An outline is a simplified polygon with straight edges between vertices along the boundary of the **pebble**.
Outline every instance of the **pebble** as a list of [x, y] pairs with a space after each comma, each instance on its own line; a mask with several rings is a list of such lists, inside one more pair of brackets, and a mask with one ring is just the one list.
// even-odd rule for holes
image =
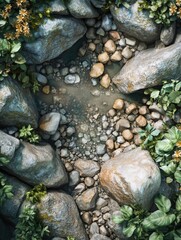
[[127, 46], [128, 45], [134, 47], [136, 44], [136, 39], [132, 38], [125, 38]]
[[69, 186], [71, 186], [72, 187], [77, 185], [80, 181], [80, 175], [78, 171], [74, 170], [70, 172], [69, 177]]
[[91, 214], [88, 212], [84, 212], [82, 215], [82, 219], [86, 224], [90, 225], [92, 223]]
[[94, 27], [95, 23], [96, 23], [96, 19], [92, 18], [90, 19], [86, 19], [85, 24], [86, 22], [86, 25], [90, 27]]
[[135, 103], [133, 103], [129, 104], [126, 108], [126, 114], [129, 114], [133, 112], [133, 111], [137, 109], [137, 107]]
[[104, 200], [106, 199], [99, 197], [101, 198], [98, 198], [96, 205], [96, 209], [100, 210], [100, 209], [104, 207], [108, 204], [107, 200]]
[[98, 61], [104, 64], [106, 64], [109, 60], [109, 56], [107, 52], [104, 52], [98, 55]]
[[98, 144], [96, 147], [96, 152], [98, 155], [102, 155], [106, 152], [105, 145], [103, 144]]
[[99, 172], [100, 168], [99, 164], [96, 162], [92, 160], [87, 160], [79, 159], [75, 161], [74, 167], [80, 174], [80, 176], [85, 177], [92, 177], [94, 176]]
[[67, 132], [67, 136], [69, 136], [69, 137], [73, 135], [75, 132], [75, 128], [73, 127], [68, 127], [66, 131]]
[[122, 57], [121, 51], [115, 51], [112, 55], [110, 59], [112, 59], [110, 60], [114, 62], [121, 61]]
[[132, 57], [133, 53], [130, 49], [129, 46], [127, 46], [123, 49], [122, 54], [122, 56], [127, 59], [130, 59]]
[[47, 82], [48, 82], [46, 77], [43, 75], [39, 73], [37, 73], [36, 78], [39, 83], [43, 84], [47, 84]]
[[116, 31], [110, 31], [109, 34], [110, 38], [114, 41], [116, 41], [120, 40], [120, 34]]
[[126, 128], [130, 128], [130, 124], [128, 120], [124, 118], [121, 118], [121, 119], [117, 121], [116, 126], [116, 131], [122, 131]]
[[139, 115], [136, 119], [136, 123], [137, 123], [139, 127], [145, 127], [147, 125], [147, 121], [145, 117], [141, 115]]
[[43, 93], [48, 95], [50, 92], [50, 87], [51, 86], [47, 85], [43, 87], [42, 90]]
[[114, 53], [116, 50], [116, 46], [113, 40], [109, 39], [111, 40], [109, 40], [104, 44], [104, 48], [106, 52], [110, 53]]
[[86, 187], [84, 183], [81, 183], [77, 185], [74, 189], [74, 194], [78, 194], [83, 192], [84, 191]]
[[73, 167], [71, 163], [70, 162], [66, 162], [65, 165], [66, 170], [69, 172], [71, 172], [73, 169]]
[[114, 143], [113, 139], [109, 139], [106, 141], [106, 145], [109, 150], [113, 150], [114, 148]]
[[40, 119], [39, 128], [44, 132], [48, 134], [53, 135], [55, 134], [58, 128], [60, 121], [61, 116], [60, 113], [56, 112], [53, 112], [46, 114], [41, 117]]
[[125, 47], [126, 46], [126, 42], [125, 38], [121, 38], [119, 41], [119, 45], [122, 47]]
[[96, 39], [95, 29], [91, 27], [91, 28], [88, 29], [86, 33], [87, 40], [88, 39], [92, 39], [90, 40]]
[[128, 129], [124, 130], [123, 129], [122, 136], [123, 136], [125, 140], [129, 141], [133, 139], [133, 135], [131, 131]]
[[148, 113], [148, 110], [146, 106], [143, 106], [139, 108], [139, 114], [144, 115]]
[[102, 28], [106, 31], [110, 31], [112, 28], [112, 19], [110, 15], [105, 15], [102, 19], [102, 25], [101, 23]]
[[64, 82], [67, 84], [75, 84], [80, 82], [80, 76], [77, 74], [67, 74], [69, 75], [65, 76]]
[[122, 110], [124, 106], [124, 101], [121, 99], [117, 99], [114, 101], [113, 108], [117, 110]]
[[93, 178], [89, 177], [86, 177], [84, 180], [86, 186], [90, 187], [94, 185], [95, 182]]
[[102, 87], [107, 88], [110, 86], [111, 80], [108, 74], [106, 74], [101, 78], [100, 83]]
[[96, 201], [98, 197], [98, 194], [97, 187], [92, 188], [88, 189], [81, 194], [76, 200], [77, 206], [78, 204], [79, 209], [83, 211], [83, 210], [86, 211], [94, 209], [96, 205]]
[[103, 28], [98, 28], [98, 31], [97, 29], [96, 34], [102, 36], [102, 37], [105, 36], [105, 32]]
[[65, 157], [65, 158], [69, 156], [69, 153], [67, 148], [62, 148], [64, 149], [61, 149], [60, 155], [61, 157]]
[[90, 227], [90, 234], [93, 235], [97, 233], [98, 235], [99, 232], [99, 228], [97, 223], [95, 222], [93, 222]]
[[101, 63], [97, 63], [93, 65], [90, 72], [90, 76], [93, 78], [97, 78], [101, 76], [103, 74], [104, 70], [104, 65]]
[[152, 112], [151, 114], [151, 118], [154, 120], [159, 120], [161, 116], [160, 113], [156, 112]]
[[96, 45], [93, 43], [89, 43], [88, 48], [89, 50], [94, 52], [96, 48]]

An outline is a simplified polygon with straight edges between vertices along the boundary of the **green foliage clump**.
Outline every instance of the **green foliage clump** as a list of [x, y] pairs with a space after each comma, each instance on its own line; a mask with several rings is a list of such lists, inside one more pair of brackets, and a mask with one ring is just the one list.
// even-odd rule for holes
[[16, 225], [15, 238], [17, 240], [42, 240], [44, 236], [45, 235], [49, 232], [47, 226], [45, 227], [42, 225], [40, 220], [38, 216], [38, 212], [37, 208], [33, 205], [34, 206], [26, 206], [23, 210], [19, 217], [18, 224]]
[[47, 226], [43, 226], [39, 217], [39, 213], [37, 208], [35, 204], [39, 202], [42, 197], [46, 195], [46, 187], [42, 184], [38, 184], [40, 185], [35, 186], [32, 190], [26, 193], [26, 201], [30, 203], [30, 204], [24, 207], [23, 210], [19, 216], [18, 224], [16, 226], [15, 235], [15, 239], [18, 240], [43, 240], [44, 235], [48, 235], [49, 231]]
[[181, 194], [177, 197], [176, 201], [171, 202], [169, 199], [162, 195], [158, 195], [154, 201], [156, 210], [152, 212], [145, 211], [134, 206], [129, 206], [125, 205], [120, 208], [120, 215], [113, 217], [114, 222], [121, 225], [123, 230], [123, 234], [128, 238], [132, 237], [132, 239], [139, 240], [146, 240], [144, 239], [153, 240], [177, 240], [180, 238], [181, 234]]
[[139, 2], [140, 6], [139, 8], [142, 12], [142, 10], [148, 10], [149, 12], [149, 17], [155, 21], [155, 23], [160, 24], [162, 24], [168, 26], [179, 18], [180, 20], [181, 16], [181, 1], [179, 0], [143, 0]]
[[[3, 174], [0, 173], [0, 206], [2, 206], [7, 199], [11, 199], [13, 196], [12, 189], [13, 187], [7, 183], [7, 181]], [[1, 154], [0, 155], [0, 166], [1, 166], [5, 165], [9, 163], [9, 159], [8, 159], [4, 156]]]
[[150, 95], [150, 99], [148, 103], [150, 105], [154, 102], [165, 111], [166, 115], [171, 118], [174, 118], [174, 115], [176, 112], [181, 106], [181, 81], [177, 80], [171, 80], [171, 82], [163, 81], [163, 85], [160, 90], [154, 89], [153, 88], [149, 89], [144, 92], [146, 95]]
[[103, 10], [109, 10], [110, 6], [113, 5], [117, 6], [118, 7], [122, 5], [127, 8], [131, 7], [130, 6], [129, 0], [107, 0], [103, 8]]
[[26, 126], [28, 127], [23, 126], [19, 131], [19, 138], [21, 138], [30, 142], [31, 143], [39, 143], [40, 139], [40, 136], [39, 135], [35, 133], [35, 131], [31, 125]]

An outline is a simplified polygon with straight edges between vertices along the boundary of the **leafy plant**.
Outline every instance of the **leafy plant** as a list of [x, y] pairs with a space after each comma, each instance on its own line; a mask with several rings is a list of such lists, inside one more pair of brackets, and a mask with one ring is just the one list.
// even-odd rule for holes
[[23, 126], [19, 131], [19, 137], [28, 141], [31, 143], [37, 143], [41, 140], [40, 139], [39, 135], [35, 133], [35, 131], [31, 126], [31, 125], [26, 126], [28, 127]]
[[75, 240], [75, 238], [73, 237], [68, 236], [67, 239], [68, 240]]
[[[13, 196], [13, 195], [12, 191], [13, 187], [7, 183], [7, 180], [1, 172], [0, 173], [0, 206], [2, 206], [7, 199], [11, 199]], [[9, 159], [3, 155], [1, 153], [0, 155], [0, 166], [2, 166], [8, 163], [9, 163]]]
[[142, 12], [142, 10], [148, 10], [149, 12], [149, 17], [155, 21], [155, 23], [159, 24], [163, 24], [167, 26], [168, 26], [173, 22], [177, 20], [177, 18], [181, 18], [181, 13], [180, 15], [181, 9], [181, 1], [179, 0], [143, 0], [139, 2], [140, 6], [139, 8]]
[[48, 228], [46, 225], [45, 227], [42, 225], [40, 220], [38, 216], [38, 212], [37, 208], [33, 205], [34, 206], [26, 206], [23, 210], [19, 217], [18, 223], [16, 226], [15, 235], [15, 239], [18, 240], [43, 240], [44, 235], [47, 235], [49, 232]]
[[27, 200], [33, 204], [34, 204], [40, 201], [42, 197], [46, 195], [47, 191], [46, 192], [46, 187], [42, 184], [38, 184], [40, 185], [35, 186], [32, 190], [26, 193], [26, 200]]
[[122, 5], [127, 8], [131, 7], [130, 6], [130, 3], [129, 2], [131, 1], [127, 0], [128, 1], [124, 0], [106, 0], [106, 3], [103, 8], [105, 10], [109, 10], [110, 6], [114, 4], [115, 5], [118, 7]]
[[181, 107], [181, 81], [177, 80], [171, 80], [171, 82], [163, 81], [163, 85], [160, 90], [151, 88], [152, 89], [149, 89], [144, 92], [146, 95], [150, 95], [150, 100], [148, 103], [148, 104], [152, 104], [154, 102], [165, 111], [166, 115], [171, 118], [174, 118], [174, 115], [178, 109], [179, 108]]
[[133, 206], [129, 206], [125, 205], [120, 208], [120, 216], [113, 217], [114, 222], [121, 225], [123, 230], [123, 234], [128, 238], [132, 237], [136, 240], [143, 240], [147, 239], [152, 240], [171, 240], [175, 240], [179, 239], [181, 232], [180, 223], [181, 225], [181, 195], [179, 195], [175, 202], [171, 203], [169, 199], [162, 195], [158, 195], [154, 200], [155, 206], [157, 210], [150, 212], [139, 210]]

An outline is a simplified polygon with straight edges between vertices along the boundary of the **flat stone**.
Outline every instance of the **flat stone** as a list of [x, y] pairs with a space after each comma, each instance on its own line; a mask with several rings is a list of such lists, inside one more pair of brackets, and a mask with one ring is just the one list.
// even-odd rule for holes
[[160, 186], [161, 180], [161, 175], [159, 169], [152, 159], [148, 151], [142, 150], [141, 148], [137, 148], [128, 152], [122, 153], [110, 160], [109, 160], [103, 165], [99, 176], [101, 185], [106, 192], [121, 205], [124, 204], [128, 205], [131, 204], [136, 204], [140, 205], [144, 208], [148, 208], [151, 206], [153, 197], [158, 191]]
[[64, 82], [67, 84], [75, 84], [80, 82], [80, 76], [77, 74], [67, 74], [69, 75], [65, 76]]
[[53, 112], [46, 114], [41, 117], [40, 119], [39, 128], [43, 131], [48, 134], [53, 135], [55, 134], [58, 128], [60, 121], [61, 116], [60, 113], [56, 112]]
[[117, 121], [116, 126], [116, 131], [121, 131], [127, 128], [130, 128], [130, 123], [127, 119], [123, 118], [121, 118], [121, 119]]
[[96, 187], [92, 188], [91, 188], [85, 191], [76, 199], [76, 203], [77, 203], [79, 209], [83, 211], [83, 210], [86, 211], [94, 209], [96, 205], [96, 201], [98, 197], [98, 192]]
[[85, 160], [79, 159], [75, 161], [74, 167], [80, 174], [80, 176], [85, 177], [92, 177], [94, 176], [99, 172], [100, 168], [99, 164], [96, 162], [92, 160]]
[[107, 88], [110, 86], [111, 80], [108, 74], [106, 74], [101, 78], [100, 83], [102, 87]]

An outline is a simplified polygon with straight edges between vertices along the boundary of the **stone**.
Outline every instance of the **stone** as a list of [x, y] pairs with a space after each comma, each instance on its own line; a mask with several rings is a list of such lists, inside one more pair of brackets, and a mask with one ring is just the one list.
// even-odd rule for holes
[[130, 141], [133, 139], [133, 135], [131, 131], [129, 129], [125, 129], [124, 131], [123, 129], [122, 136], [123, 136], [125, 140]]
[[43, 93], [48, 95], [50, 92], [50, 85], [47, 85], [43, 87], [42, 90]]
[[132, 57], [133, 53], [129, 47], [130, 46], [126, 46], [123, 50], [122, 52], [122, 56], [127, 59], [130, 59]]
[[32, 127], [37, 128], [38, 124], [38, 113], [35, 102], [29, 90], [29, 89], [22, 88], [19, 84], [19, 83], [9, 77], [4, 79], [4, 80], [0, 82], [0, 125], [3, 126], [13, 126], [20, 127], [20, 128], [25, 125], [26, 126], [30, 124]]
[[97, 8], [103, 8], [106, 3], [106, 0], [91, 0], [91, 3]]
[[93, 222], [90, 227], [90, 235], [98, 234], [99, 232], [99, 227], [97, 223], [95, 222]]
[[14, 158], [4, 167], [5, 170], [18, 177], [18, 178], [31, 185], [36, 185], [42, 183], [48, 187], [58, 187], [68, 182], [67, 174], [63, 165], [61, 161], [58, 156], [53, 149], [49, 144], [39, 145], [34, 145], [27, 142], [22, 142], [20, 146], [16, 151]]
[[133, 204], [137, 204], [147, 209], [151, 206], [153, 197], [158, 191], [160, 186], [161, 180], [161, 175], [159, 169], [152, 159], [148, 151], [144, 150], [140, 148], [135, 149], [124, 153], [120, 153], [119, 155], [103, 164], [100, 174], [100, 181], [101, 185], [106, 192], [120, 204], [127, 204], [125, 205]]
[[39, 83], [45, 85], [43, 84], [47, 84], [47, 78], [43, 75], [39, 73], [37, 73], [36, 76], [36, 78]]
[[181, 68], [179, 66], [181, 59], [181, 44], [177, 43], [162, 49], [148, 49], [141, 52], [124, 65], [120, 72], [114, 76], [113, 81], [117, 86], [121, 92], [126, 94], [142, 89], [155, 86], [162, 84], [162, 79], [170, 81], [170, 79], [180, 79], [181, 72]]
[[89, 18], [91, 19], [86, 19], [85, 21], [86, 25], [90, 27], [94, 27], [94, 26], [96, 23], [96, 19], [94, 18]]
[[121, 99], [117, 99], [114, 101], [113, 108], [117, 110], [122, 110], [124, 106], [124, 101]]
[[172, 25], [168, 27], [163, 27], [160, 34], [160, 39], [164, 44], [164, 45], [168, 46], [168, 45], [172, 44], [173, 40], [174, 41], [176, 30], [176, 23], [174, 23], [176, 22], [172, 23]]
[[63, 15], [67, 15], [69, 14], [66, 6], [65, 5], [63, 0], [54, 0], [49, 3], [49, 7], [51, 12], [51, 14], [57, 14], [62, 16]]
[[102, 19], [102, 24], [101, 25], [104, 30], [108, 32], [109, 31], [112, 29], [112, 19], [111, 15], [104, 15]]
[[153, 20], [149, 18], [149, 12], [147, 11], [139, 11], [139, 1], [135, 1], [137, 2], [133, 4], [128, 8], [123, 7], [125, 6], [120, 6], [118, 9], [116, 6], [112, 5], [110, 9], [112, 15], [119, 30], [141, 41], [148, 43], [152, 43], [158, 39], [159, 39], [160, 31], [160, 26], [156, 24]]
[[0, 209], [0, 215], [1, 215], [9, 221], [14, 224], [16, 224], [18, 220], [18, 217], [19, 209], [21, 205], [24, 200], [26, 193], [26, 192], [30, 190], [30, 187], [27, 185], [21, 182], [17, 179], [13, 177], [6, 175], [1, 172], [1, 173], [7, 180], [7, 184], [11, 185], [12, 187], [13, 198], [8, 199], [7, 198]]
[[70, 187], [75, 186], [79, 183], [80, 179], [80, 175], [78, 171], [74, 170], [71, 172], [70, 173], [69, 178], [70, 176], [69, 181], [69, 186], [72, 186]]
[[83, 211], [86, 211], [94, 209], [96, 205], [96, 201], [98, 197], [98, 192], [96, 187], [88, 189], [81, 194], [76, 200], [77, 206], [78, 204], [78, 208]]
[[134, 47], [136, 44], [136, 39], [132, 38], [125, 38], [127, 46], [128, 45]]
[[126, 42], [125, 38], [121, 38], [118, 43], [120, 47], [125, 47], [126, 46]]
[[93, 40], [96, 39], [95, 28], [92, 27], [88, 29], [86, 33], [86, 38], [89, 39]]
[[106, 142], [107, 149], [112, 150], [114, 149], [114, 143], [113, 139], [108, 139]]
[[74, 167], [80, 174], [80, 176], [85, 177], [93, 177], [99, 172], [100, 168], [99, 164], [96, 162], [92, 160], [85, 160], [79, 159], [75, 161]]
[[48, 134], [53, 135], [55, 134], [58, 128], [60, 121], [61, 116], [60, 113], [56, 112], [50, 112], [52, 113], [48, 113], [44, 115], [40, 118], [39, 127], [42, 131]]
[[[66, 240], [68, 236], [72, 236], [76, 239], [83, 240], [88, 240], [88, 238], [81, 220], [79, 214], [77, 207], [72, 197], [65, 193], [56, 191], [49, 191], [45, 196], [41, 198], [40, 203], [37, 203], [36, 205], [39, 211], [39, 216], [42, 222], [46, 227], [47, 225], [50, 232], [49, 238], [50, 237], [57, 237], [66, 238]], [[23, 207], [27, 205], [25, 203]]]
[[82, 215], [82, 219], [86, 224], [90, 225], [92, 222], [91, 218], [91, 214], [88, 212], [84, 212]]
[[86, 186], [88, 187], [92, 187], [93, 186], [95, 182], [93, 178], [89, 177], [86, 177], [84, 180]]
[[7, 157], [10, 161], [13, 158], [16, 150], [19, 147], [20, 143], [19, 139], [16, 138], [7, 134], [0, 130], [0, 154], [2, 154], [2, 155]]
[[57, 19], [56, 18], [52, 19], [44, 19], [44, 23], [40, 25], [38, 29], [34, 34], [34, 39], [32, 42], [28, 42], [24, 43], [23, 48], [24, 52], [24, 56], [29, 64], [39, 64], [44, 62], [55, 58], [63, 52], [73, 46], [73, 44], [77, 42], [86, 32], [86, 28], [84, 24], [81, 20], [75, 19], [68, 17], [62, 17]]
[[116, 126], [116, 131], [122, 131], [127, 128], [130, 128], [130, 123], [127, 119], [123, 118], [121, 118], [121, 119], [117, 121]]
[[145, 117], [141, 115], [139, 115], [136, 119], [136, 123], [137, 123], [139, 127], [145, 127], [147, 125], [147, 121]]
[[104, 70], [104, 65], [101, 63], [95, 63], [92, 67], [90, 73], [90, 77], [94, 78], [98, 78], [99, 77], [103, 74]]
[[96, 205], [96, 209], [100, 210], [100, 209], [104, 207], [108, 204], [107, 200], [104, 199], [100, 197], [101, 198], [98, 198]]
[[146, 115], [148, 112], [147, 106], [141, 106], [139, 109], [139, 114], [144, 115]]
[[98, 61], [104, 64], [106, 64], [109, 60], [109, 56], [107, 52], [104, 52], [98, 55]]
[[120, 36], [119, 32], [115, 31], [110, 31], [109, 34], [110, 38], [114, 41], [116, 41], [120, 40]]
[[79, 0], [73, 1], [75, 0], [71, 0], [67, 2], [67, 7], [72, 16], [74, 16], [76, 18], [95, 18], [99, 16], [98, 12], [97, 11], [92, 5], [89, 0]]
[[112, 239], [108, 237], [100, 234], [98, 234], [97, 233], [93, 235], [90, 240], [110, 240]]
[[90, 51], [94, 52], [96, 48], [96, 45], [93, 43], [89, 43], [88, 48]]
[[116, 46], [113, 40], [109, 39], [104, 45], [104, 48], [106, 52], [110, 53], [114, 53], [116, 50]]
[[111, 80], [108, 74], [106, 74], [101, 78], [100, 83], [102, 87], [107, 88], [110, 86]]
[[105, 145], [103, 144], [98, 144], [96, 147], [96, 152], [98, 155], [102, 155], [106, 152]]
[[110, 61], [117, 62], [122, 60], [122, 55], [121, 51], [117, 51], [119, 50], [115, 51], [112, 55], [110, 59], [112, 60]]
[[105, 36], [105, 32], [103, 28], [99, 28], [96, 32], [96, 34], [101, 36], [104, 37]]
[[65, 76], [64, 82], [67, 84], [75, 84], [80, 82], [80, 76], [77, 74], [67, 74], [69, 75]]

